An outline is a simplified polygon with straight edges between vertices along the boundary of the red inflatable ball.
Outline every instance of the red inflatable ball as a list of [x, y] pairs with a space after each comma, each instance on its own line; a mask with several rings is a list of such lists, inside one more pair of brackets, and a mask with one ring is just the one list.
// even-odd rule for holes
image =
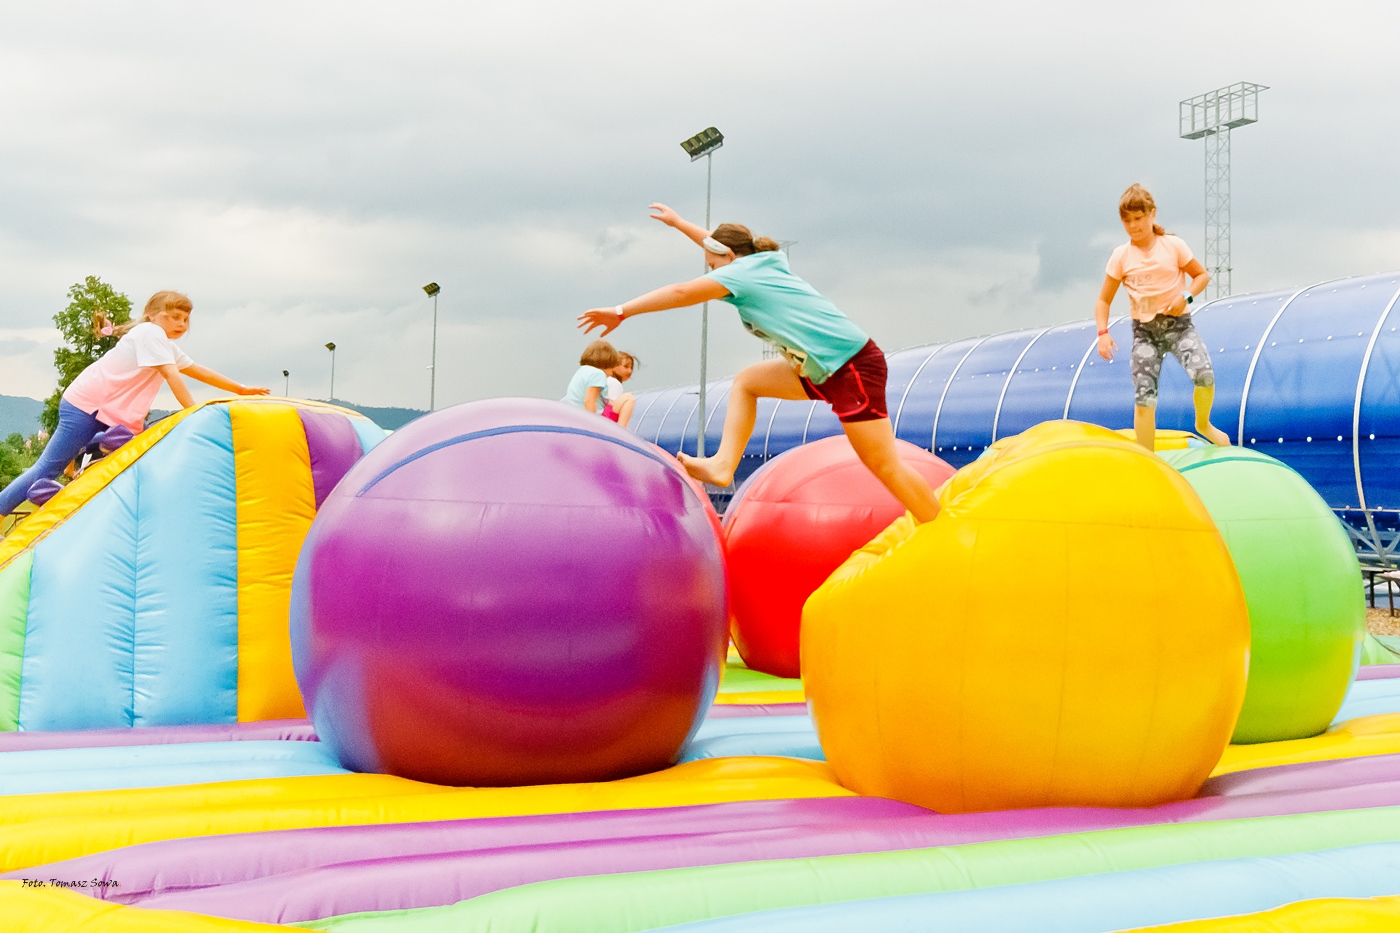
[[[749, 668], [782, 677], [798, 677], [801, 615], [805, 601], [841, 563], [905, 512], [901, 505], [863, 465], [845, 437], [839, 434], [786, 451], [755, 472], [740, 488], [723, 517], [732, 603], [731, 636]], [[924, 449], [899, 440], [900, 456], [936, 488], [954, 474], [954, 468]]]

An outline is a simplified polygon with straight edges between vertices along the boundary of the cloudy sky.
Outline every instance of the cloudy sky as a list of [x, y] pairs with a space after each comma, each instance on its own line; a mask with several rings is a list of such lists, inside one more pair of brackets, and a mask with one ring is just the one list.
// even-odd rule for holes
[[[698, 273], [699, 251], [645, 215], [654, 199], [703, 221], [705, 172], [677, 143], [710, 124], [727, 135], [714, 163], [714, 222], [739, 221], [793, 245], [792, 264], [888, 348], [1089, 316], [1109, 249], [1122, 239], [1115, 198], [1134, 180], [1153, 189], [1165, 224], [1201, 249], [1203, 144], [1176, 138], [1177, 100], [1242, 79], [1266, 84], [1259, 123], [1234, 133], [1234, 284], [1237, 293], [1400, 267], [1400, 56], [1400, 7], [1390, 3], [1033, 3], [825, 2], [366, 3], [244, 2], [233, 4], [126, 2], [0, 5], [0, 394], [42, 397], [53, 389], [51, 319], [72, 283], [97, 274], [137, 303], [161, 287], [188, 291], [197, 308], [186, 351], [239, 380], [276, 386], [289, 368], [293, 394], [323, 398], [329, 390], [328, 340], [339, 344], [336, 396], [368, 405], [427, 406], [431, 305], [419, 287], [441, 282], [438, 400], [443, 405], [496, 395], [561, 395], [584, 341], [572, 328], [575, 315]], [[643, 358], [635, 389], [693, 380], [698, 370], [698, 312], [685, 310], [629, 322], [615, 341]], [[723, 305], [712, 308], [711, 373], [728, 374], [761, 354]]]

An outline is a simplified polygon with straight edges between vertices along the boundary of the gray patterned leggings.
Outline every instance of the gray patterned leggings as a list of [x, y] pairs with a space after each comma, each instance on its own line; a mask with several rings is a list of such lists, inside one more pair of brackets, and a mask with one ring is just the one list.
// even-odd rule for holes
[[1193, 324], [1189, 312], [1179, 316], [1159, 315], [1147, 322], [1132, 321], [1133, 343], [1130, 358], [1130, 370], [1134, 388], [1136, 407], [1156, 408], [1157, 403], [1159, 378], [1163, 359], [1168, 352], [1179, 361], [1194, 385], [1198, 387], [1214, 386], [1214, 374], [1207, 348]]

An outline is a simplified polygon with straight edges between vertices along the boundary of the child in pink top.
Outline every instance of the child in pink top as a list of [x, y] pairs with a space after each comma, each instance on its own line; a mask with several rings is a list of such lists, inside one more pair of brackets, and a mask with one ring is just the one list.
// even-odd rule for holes
[[1157, 225], [1155, 202], [1143, 186], [1134, 183], [1120, 198], [1119, 215], [1131, 242], [1116, 248], [1111, 255], [1095, 313], [1098, 331], [1098, 353], [1109, 361], [1118, 347], [1108, 331], [1109, 309], [1121, 283], [1129, 294], [1133, 339], [1129, 365], [1135, 393], [1134, 427], [1138, 442], [1149, 450], [1155, 450], [1155, 414], [1161, 365], [1168, 352], [1177, 358], [1193, 382], [1196, 430], [1217, 445], [1230, 446], [1229, 437], [1209, 423], [1214, 393], [1214, 376], [1208, 350], [1193, 324], [1188, 308], [1208, 285], [1209, 276], [1184, 241]]
[[114, 348], [82, 372], [65, 391], [59, 403], [59, 424], [36, 464], [0, 492], [0, 517], [8, 514], [25, 501], [29, 488], [38, 480], [56, 478], [68, 464], [98, 434], [112, 426], [123, 425], [136, 434], [144, 429], [144, 420], [162, 383], [168, 384], [180, 405], [187, 408], [195, 404], [180, 374], [239, 395], [268, 395], [268, 388], [243, 386], [193, 361], [173, 343], [187, 332], [192, 304], [185, 295], [171, 291], [157, 292], [146, 304], [141, 321], [114, 328], [121, 338]]

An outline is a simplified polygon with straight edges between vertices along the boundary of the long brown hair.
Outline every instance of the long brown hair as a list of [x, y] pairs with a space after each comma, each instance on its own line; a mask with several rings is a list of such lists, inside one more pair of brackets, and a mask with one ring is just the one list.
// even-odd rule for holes
[[[1145, 214], [1156, 210], [1155, 202], [1151, 194], [1140, 184], [1134, 183], [1120, 196], [1119, 209], [1120, 219], [1125, 221], [1130, 213], [1141, 213]], [[1167, 235], [1162, 225], [1153, 223], [1153, 233], [1158, 236]]]
[[[164, 290], [154, 294], [147, 302], [140, 319], [131, 321], [117, 326], [113, 329], [113, 336], [121, 337], [140, 324], [151, 321], [159, 313], [166, 310], [182, 310], [188, 313], [192, 312], [192, 302], [185, 294], [174, 291]], [[94, 322], [94, 330], [100, 333], [100, 327], [106, 324], [105, 316]]]
[[739, 224], [723, 223], [716, 228], [711, 235], [715, 240], [730, 248], [737, 256], [746, 256], [758, 252], [779, 250], [779, 244], [773, 239], [766, 237], [754, 237], [749, 228]]

